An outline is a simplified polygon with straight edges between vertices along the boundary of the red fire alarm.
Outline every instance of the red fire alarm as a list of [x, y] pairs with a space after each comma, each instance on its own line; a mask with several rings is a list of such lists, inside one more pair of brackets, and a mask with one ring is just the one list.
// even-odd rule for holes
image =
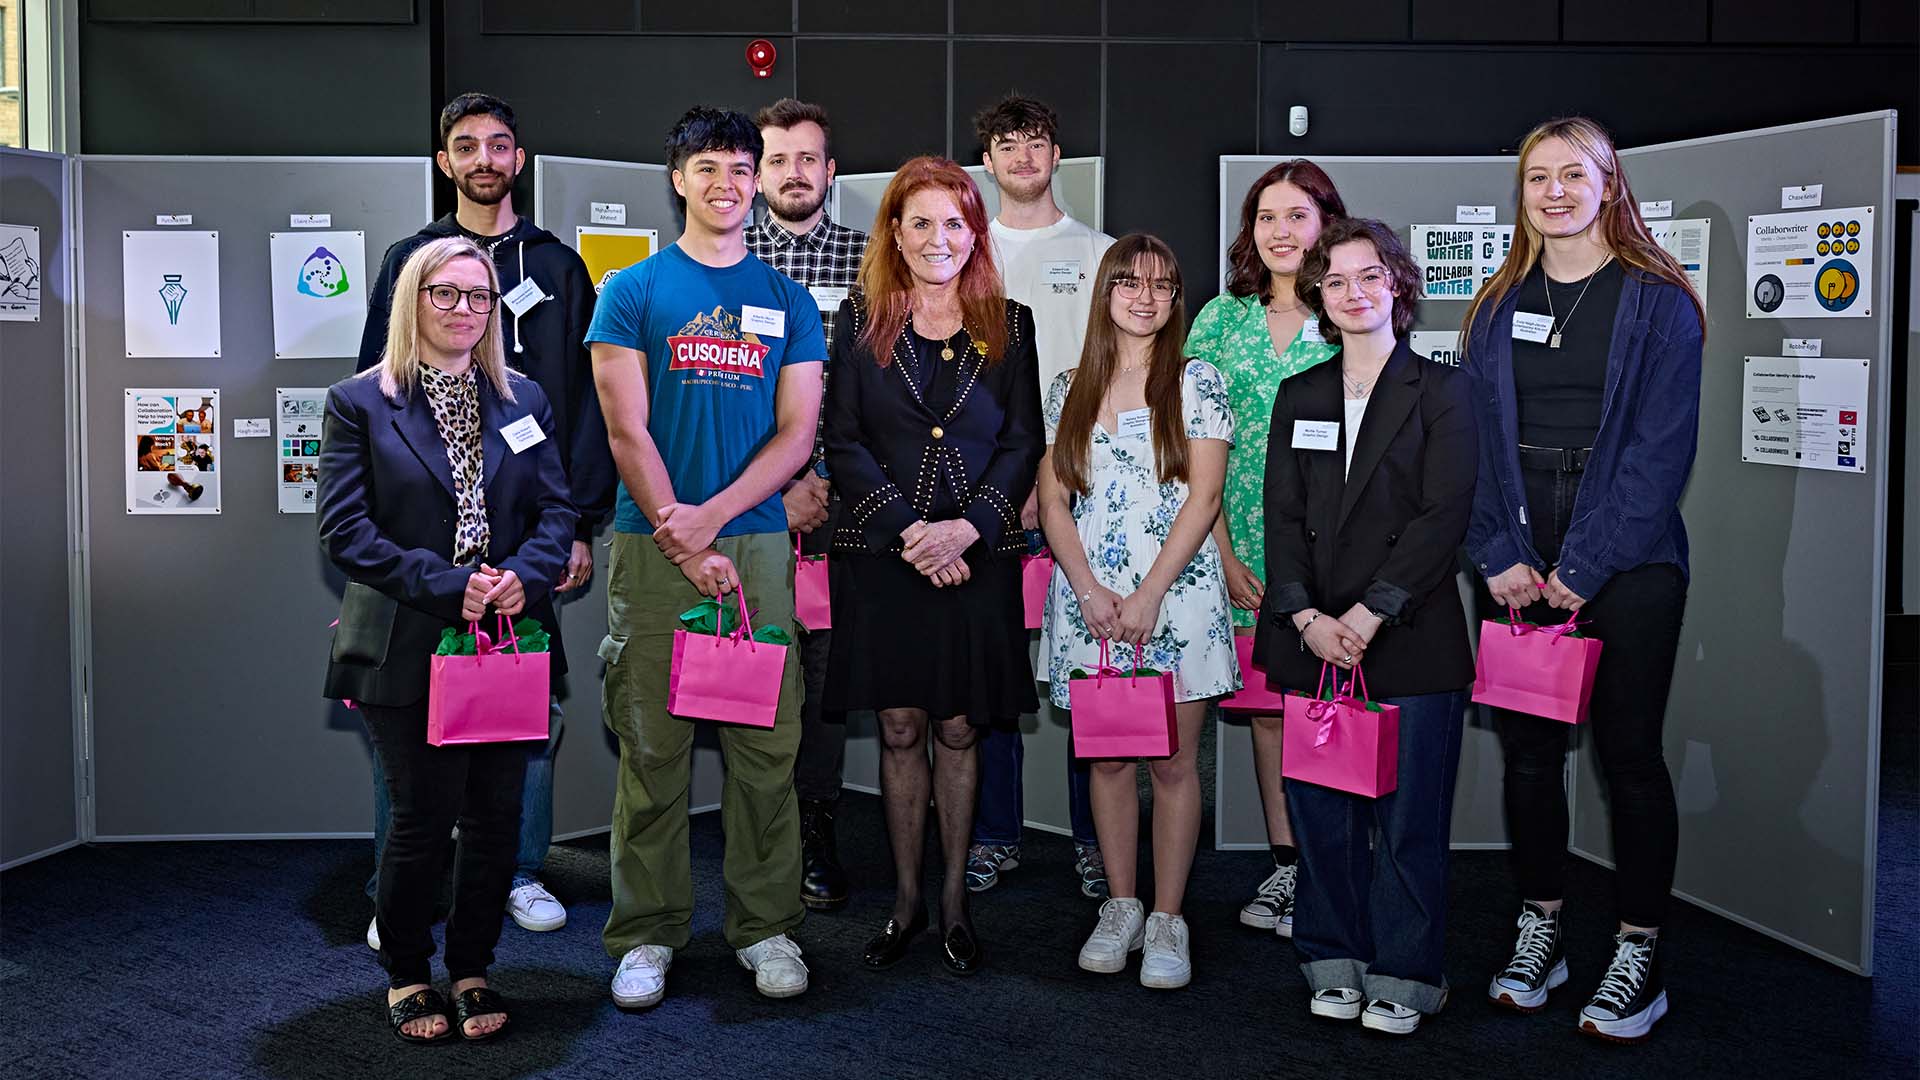
[[746, 51], [746, 58], [756, 78], [770, 78], [777, 56], [775, 48], [770, 41], [763, 39], [755, 39], [748, 44]]

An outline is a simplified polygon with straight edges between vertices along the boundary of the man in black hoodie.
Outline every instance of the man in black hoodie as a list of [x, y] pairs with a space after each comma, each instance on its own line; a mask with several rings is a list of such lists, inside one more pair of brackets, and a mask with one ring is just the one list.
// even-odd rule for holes
[[[500, 311], [507, 364], [538, 382], [552, 406], [556, 438], [579, 517], [566, 574], [555, 589], [561, 592], [586, 586], [592, 571], [591, 538], [613, 505], [616, 476], [584, 338], [593, 314], [595, 293], [581, 257], [548, 232], [515, 214], [511, 198], [512, 183], [526, 164], [511, 106], [492, 95], [468, 92], [455, 97], [440, 113], [437, 164], [456, 186], [456, 210], [389, 248], [369, 295], [369, 308], [357, 365], [361, 371], [378, 364], [386, 344], [392, 284], [405, 260], [422, 244], [437, 238], [464, 234], [492, 255], [503, 294]], [[548, 741], [533, 748], [526, 773], [518, 863], [508, 906], [516, 922], [530, 930], [554, 930], [566, 923], [565, 909], [537, 879], [552, 835], [552, 763], [562, 715], [556, 698]], [[388, 809], [377, 756], [374, 761], [376, 864], [385, 836]], [[378, 947], [374, 929], [368, 929], [369, 944]]]

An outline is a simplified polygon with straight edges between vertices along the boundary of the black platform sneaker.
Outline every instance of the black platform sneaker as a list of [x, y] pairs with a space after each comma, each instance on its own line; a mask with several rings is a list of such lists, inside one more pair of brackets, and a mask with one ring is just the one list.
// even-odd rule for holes
[[1657, 937], [1641, 932], [1628, 932], [1617, 935], [1615, 953], [1597, 991], [1580, 1013], [1579, 1029], [1584, 1033], [1615, 1041], [1629, 1042], [1644, 1038], [1668, 1010]]
[[1533, 902], [1525, 901], [1517, 923], [1518, 931], [1514, 953], [1508, 965], [1489, 985], [1488, 996], [1493, 1003], [1527, 1013], [1536, 1012], [1545, 1007], [1550, 991], [1564, 983], [1568, 977], [1558, 919], [1559, 911], [1548, 912]]

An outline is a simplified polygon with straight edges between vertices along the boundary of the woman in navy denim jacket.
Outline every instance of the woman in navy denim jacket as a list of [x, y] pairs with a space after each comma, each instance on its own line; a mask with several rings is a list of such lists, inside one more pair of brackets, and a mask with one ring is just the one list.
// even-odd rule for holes
[[[1481, 459], [1466, 550], [1487, 583], [1484, 598], [1535, 623], [1562, 622], [1573, 612], [1588, 635], [1605, 642], [1591, 698], [1590, 725], [1613, 816], [1618, 926], [1613, 957], [1578, 1020], [1582, 1032], [1617, 1040], [1641, 1039], [1666, 1012], [1667, 999], [1656, 945], [1674, 875], [1678, 820], [1661, 735], [1687, 588], [1687, 540], [1678, 507], [1695, 456], [1704, 308], [1678, 263], [1653, 242], [1610, 139], [1596, 122], [1574, 117], [1536, 127], [1520, 145], [1520, 217], [1509, 256], [1468, 309], [1464, 368], [1471, 380]], [[1528, 1013], [1544, 1008], [1549, 992], [1569, 979], [1560, 924], [1568, 818], [1562, 777], [1569, 727], [1557, 721], [1496, 709], [1506, 764], [1504, 795], [1522, 904], [1513, 958], [1488, 986], [1492, 1001]]]

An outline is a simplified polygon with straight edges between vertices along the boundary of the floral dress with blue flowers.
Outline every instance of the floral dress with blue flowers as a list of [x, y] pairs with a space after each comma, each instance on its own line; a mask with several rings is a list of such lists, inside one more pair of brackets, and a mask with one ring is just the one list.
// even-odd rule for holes
[[[1186, 482], [1160, 483], [1151, 437], [1112, 435], [1095, 423], [1089, 455], [1089, 494], [1074, 497], [1073, 516], [1093, 574], [1102, 585], [1123, 597], [1136, 591], [1161, 551], [1189, 491]], [[1213, 698], [1242, 688], [1219, 549], [1210, 534], [1165, 594], [1155, 630], [1142, 652], [1143, 666], [1172, 675], [1176, 702]], [[1069, 707], [1069, 679], [1074, 668], [1092, 672], [1099, 662], [1099, 639], [1090, 631], [1066, 575], [1055, 566], [1044, 616], [1040, 650], [1047, 666], [1050, 699], [1057, 708]], [[1234, 424], [1226, 387], [1219, 371], [1206, 361], [1189, 359], [1181, 385], [1187, 437], [1233, 442]], [[1052, 445], [1075, 369], [1055, 378], [1043, 404], [1047, 442]], [[1110, 663], [1124, 671], [1135, 663], [1132, 646], [1114, 646]]]

